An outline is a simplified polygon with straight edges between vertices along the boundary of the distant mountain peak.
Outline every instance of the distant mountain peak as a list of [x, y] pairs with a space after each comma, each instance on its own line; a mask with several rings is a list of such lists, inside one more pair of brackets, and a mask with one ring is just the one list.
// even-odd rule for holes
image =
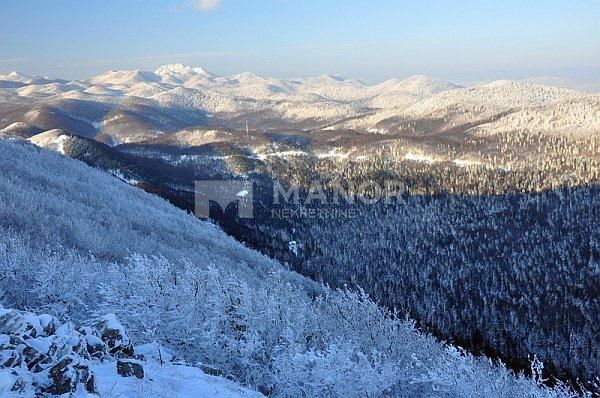
[[12, 72], [4, 77], [8, 79], [8, 80], [25, 82], [33, 78], [33, 76], [31, 76], [21, 73], [17, 71], [12, 71]]
[[167, 64], [160, 67], [156, 70], [155, 71], [156, 74], [177, 73], [179, 74], [188, 73], [192, 71], [192, 67], [189, 66], [181, 63], [175, 63], [173, 64]]
[[157, 82], [161, 78], [152, 72], [137, 69], [133, 70], [112, 71], [93, 77], [90, 81], [91, 83], [96, 84], [123, 85], [129, 85], [146, 82]]
[[430, 77], [425, 75], [415, 75], [402, 80], [398, 79], [391, 79], [383, 82], [378, 85], [377, 86], [382, 93], [399, 93], [397, 92], [407, 93], [414, 95], [426, 96], [436, 94], [440, 92], [456, 89], [460, 87], [442, 79]]
[[253, 72], [241, 72], [241, 73], [234, 75], [231, 76], [234, 78], [261, 78], [263, 77]]
[[338, 74], [323, 74], [318, 77], [321, 78], [325, 79], [334, 80], [340, 82], [346, 81], [348, 78], [345, 76]]
[[405, 79], [401, 83], [405, 85], [434, 85], [439, 86], [439, 85], [460, 87], [451, 83], [439, 78], [432, 77], [425, 75], [415, 75]]
[[503, 79], [501, 80], [497, 80], [486, 84], [482, 86], [487, 88], [507, 90], [517, 90], [525, 93], [529, 92], [533, 90], [541, 90], [543, 91], [567, 94], [578, 93], [574, 90], [566, 88], [562, 88], [555, 86], [542, 84], [537, 82], [521, 81], [517, 80]]
[[190, 76], [199, 75], [207, 77], [212, 78], [216, 77], [217, 75], [201, 67], [193, 67], [180, 63], [170, 64], [164, 65], [158, 68], [154, 73], [158, 75], [165, 76]]

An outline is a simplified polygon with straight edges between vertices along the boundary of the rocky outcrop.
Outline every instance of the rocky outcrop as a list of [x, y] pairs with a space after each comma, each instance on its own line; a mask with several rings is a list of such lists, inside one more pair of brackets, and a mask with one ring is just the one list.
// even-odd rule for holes
[[83, 362], [80, 358], [72, 356], [65, 356], [57, 363], [49, 369], [48, 376], [51, 382], [47, 388], [43, 389], [46, 392], [55, 395], [60, 395], [76, 391], [78, 384], [83, 385], [86, 391], [93, 393], [95, 389], [94, 377], [90, 370], [88, 365]]
[[119, 357], [127, 357], [133, 355], [133, 346], [130, 339], [127, 334], [125, 329], [114, 314], [108, 314], [103, 317], [95, 324], [95, 328], [100, 334], [101, 340], [105, 343], [109, 350], [110, 354]]
[[0, 371], [4, 384], [8, 383], [8, 389], [16, 393], [42, 395], [61, 395], [75, 392], [82, 388], [89, 393], [96, 393], [94, 373], [90, 370], [92, 364], [119, 359], [116, 365], [118, 373], [125, 377], [133, 376], [139, 379], [144, 377], [143, 364], [132, 359], [134, 349], [125, 329], [114, 314], [109, 314], [89, 324], [93, 325], [76, 328], [72, 323], [60, 324], [57, 319], [49, 315], [38, 315], [17, 310], [0, 308]]
[[144, 370], [142, 364], [136, 361], [130, 360], [121, 360], [121, 359], [117, 361], [117, 373], [124, 377], [130, 377], [134, 376], [139, 379], [144, 379]]

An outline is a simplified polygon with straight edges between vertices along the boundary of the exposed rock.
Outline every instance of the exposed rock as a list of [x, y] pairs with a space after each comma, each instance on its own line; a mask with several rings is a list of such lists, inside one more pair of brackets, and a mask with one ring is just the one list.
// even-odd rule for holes
[[86, 350], [90, 357], [97, 359], [103, 359], [109, 356], [108, 347], [102, 339], [98, 330], [90, 327], [81, 327], [78, 331], [82, 334], [86, 344]]
[[22, 357], [27, 366], [28, 370], [32, 370], [35, 372], [39, 372], [44, 369], [43, 365], [51, 363], [52, 359], [49, 355], [42, 351], [42, 348], [37, 348], [29, 345], [22, 348]]
[[133, 346], [123, 326], [114, 314], [109, 314], [104, 316], [95, 324], [95, 328], [100, 332], [100, 338], [108, 347], [110, 354], [117, 356], [122, 356], [129, 357], [133, 355], [134, 351]]
[[202, 364], [200, 367], [201, 370], [206, 374], [213, 376], [223, 376], [223, 372], [219, 369], [215, 367], [207, 365]]
[[17, 336], [25, 338], [33, 338], [41, 336], [47, 336], [51, 335], [55, 332], [57, 323], [55, 318], [49, 315], [44, 314], [39, 316], [29, 313], [8, 309], [0, 308], [0, 334], [3, 334]]
[[16, 367], [20, 367], [22, 362], [22, 358], [20, 354], [14, 350], [8, 349], [0, 351], [0, 367], [7, 368]]
[[139, 363], [134, 361], [128, 360], [117, 360], [117, 373], [124, 377], [129, 377], [134, 376], [139, 379], [144, 378], [144, 371], [143, 366]]
[[48, 375], [51, 380], [51, 385], [45, 389], [45, 392], [52, 394], [59, 395], [67, 393], [75, 392], [78, 384], [82, 384], [88, 392], [93, 393], [95, 390], [94, 376], [90, 371], [88, 365], [81, 363], [77, 357], [65, 356], [49, 370]]
[[[58, 395], [72, 393], [83, 388], [92, 394], [96, 391], [94, 377], [90, 367], [101, 361], [112, 361], [116, 358], [129, 358], [133, 353], [133, 347], [126, 331], [114, 315], [108, 315], [95, 322], [93, 327], [82, 327], [78, 329], [71, 323], [58, 324], [56, 319], [48, 315], [37, 315], [27, 312], [0, 308], [0, 376], [4, 381], [4, 386], [11, 386], [12, 391], [19, 391], [26, 395]], [[120, 361], [117, 367], [120, 375], [144, 378], [144, 371], [142, 365], [133, 361]]]

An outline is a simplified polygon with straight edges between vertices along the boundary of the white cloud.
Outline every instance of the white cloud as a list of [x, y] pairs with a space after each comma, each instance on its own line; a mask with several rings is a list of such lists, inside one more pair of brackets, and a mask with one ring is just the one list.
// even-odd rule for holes
[[209, 11], [218, 8], [221, 2], [221, 0], [194, 0], [194, 2], [197, 8], [201, 11]]

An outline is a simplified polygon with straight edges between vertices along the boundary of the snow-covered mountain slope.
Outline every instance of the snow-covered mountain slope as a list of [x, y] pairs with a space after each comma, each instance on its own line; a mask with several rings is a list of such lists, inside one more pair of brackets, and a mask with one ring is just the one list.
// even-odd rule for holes
[[[71, 160], [15, 142], [2, 141], [3, 157], [3, 176], [14, 175], [3, 186], [3, 199], [11, 201], [26, 193], [34, 197], [42, 197], [45, 192], [53, 192], [63, 198], [57, 202], [46, 203], [40, 207], [33, 201], [23, 199], [21, 205], [28, 208], [33, 213], [12, 212], [10, 207], [2, 207], [3, 226], [9, 225], [21, 232], [28, 232], [31, 240], [41, 244], [46, 241], [84, 251], [102, 259], [123, 260], [131, 253], [162, 256], [173, 261], [183, 258], [194, 259], [205, 264], [217, 263], [229, 271], [249, 276], [267, 273], [279, 265], [240, 245], [232, 238], [228, 237], [212, 224], [200, 222], [161, 199], [122, 183], [107, 174], [89, 168], [80, 162]], [[41, 214], [46, 211], [59, 212], [62, 205], [69, 207], [70, 218], [62, 220], [65, 224], [51, 228], [43, 227], [47, 221]], [[64, 139], [60, 132], [50, 132], [45, 133], [52, 141]], [[8, 190], [20, 180], [24, 184], [22, 189]], [[165, 221], [164, 227], [157, 231], [155, 227], [158, 220]], [[101, 187], [96, 194], [90, 194], [89, 190], [93, 185]], [[26, 177], [32, 177], [38, 185], [25, 181]], [[107, 201], [111, 197], [120, 199], [117, 201]], [[110, 231], [119, 231], [119, 236], [114, 235]], [[41, 216], [38, 220], [33, 216], [37, 213]], [[67, 234], [63, 233], [70, 228], [74, 228]], [[161, 238], [155, 239], [158, 232]], [[108, 211], [112, 216], [106, 218]]]
[[207, 82], [219, 79], [219, 77], [213, 73], [206, 70], [200, 67], [191, 67], [180, 64], [168, 64], [170, 65], [165, 65], [157, 69], [154, 73], [162, 78], [163, 82], [174, 84], [174, 85], [187, 83], [199, 79]]
[[493, 111], [495, 112], [514, 108], [542, 106], [565, 100], [581, 98], [584, 94], [570, 90], [508, 80], [503, 80], [476, 87], [460, 90], [447, 91], [416, 104], [405, 110], [406, 114], [413, 116], [443, 115], [450, 110], [455, 110], [479, 112]]
[[[496, 131], [493, 124], [488, 126], [491, 133], [499, 133], [507, 131], [530, 131], [538, 133], [567, 134], [577, 134], [577, 128], [587, 129], [588, 134], [595, 134], [599, 132], [591, 115], [575, 120], [581, 112], [576, 109], [571, 109], [569, 104], [574, 104], [574, 108], [593, 107], [597, 100], [597, 95], [591, 95], [571, 90], [530, 83], [505, 80], [469, 88], [445, 90], [408, 103], [400, 109], [385, 108], [371, 115], [339, 124], [338, 128], [366, 129], [375, 126], [381, 131], [389, 132], [397, 130], [418, 133], [434, 133], [450, 131], [462, 132], [474, 126], [485, 124], [512, 113], [536, 114], [528, 118], [520, 116], [504, 120], [502, 129]], [[552, 125], [565, 127], [560, 129], [553, 129]]]
[[38, 146], [41, 147], [56, 151], [62, 154], [65, 154], [64, 146], [65, 142], [72, 138], [62, 130], [57, 129], [53, 129], [36, 135], [29, 138], [28, 140]]
[[5, 75], [0, 75], [0, 81], [4, 81], [17, 82], [22, 83], [28, 85], [41, 85], [53, 83], [66, 84], [68, 80], [56, 79], [52, 79], [45, 77], [35, 76], [31, 76], [20, 73], [16, 71], [14, 71], [9, 74]]
[[175, 146], [181, 148], [195, 147], [211, 143], [226, 142], [235, 138], [236, 133], [227, 130], [217, 129], [199, 129], [186, 129], [168, 135], [164, 135], [151, 140], [145, 141], [142, 143], [151, 144], [162, 144]]
[[82, 91], [84, 87], [74, 84], [67, 84], [52, 83], [48, 84], [39, 85], [35, 84], [31, 84], [17, 90], [18, 96], [29, 97], [49, 97], [57, 95], [71, 91]]
[[392, 79], [369, 88], [369, 92], [375, 94], [371, 101], [371, 105], [376, 108], [401, 108], [425, 99], [441, 92], [459, 89], [460, 87], [440, 79], [435, 79], [420, 75], [403, 80]]
[[[315, 284], [233, 240], [212, 224], [200, 221], [160, 199], [138, 190], [82, 163], [36, 147], [23, 141], [5, 140], [0, 142], [0, 294], [3, 306], [46, 313], [83, 325], [101, 313], [115, 313], [129, 331], [133, 345], [155, 340], [191, 364], [202, 362], [218, 373], [271, 396], [435, 396], [536, 397], [573, 396], [563, 388], [550, 390], [483, 359], [476, 359], [417, 332], [410, 322], [392, 317], [362, 294], [331, 291]], [[171, 379], [156, 375], [166, 389], [173, 378], [181, 389], [202, 375], [174, 374]]]
[[135, 84], [155, 82], [160, 81], [160, 77], [151, 72], [136, 70], [131, 70], [129, 71], [110, 71], [94, 77], [89, 80], [90, 83], [96, 85], [104, 85], [120, 87], [128, 87]]
[[34, 127], [22, 122], [16, 122], [11, 124], [0, 130], [0, 133], [24, 137], [29, 137], [36, 134], [40, 133], [41, 129]]
[[473, 132], [477, 134], [491, 135], [501, 133], [508, 133], [516, 131], [527, 132], [533, 132], [551, 135], [573, 137], [593, 137], [600, 132], [600, 95], [591, 95], [582, 97], [559, 101], [545, 106], [518, 109], [498, 119], [474, 128]]

